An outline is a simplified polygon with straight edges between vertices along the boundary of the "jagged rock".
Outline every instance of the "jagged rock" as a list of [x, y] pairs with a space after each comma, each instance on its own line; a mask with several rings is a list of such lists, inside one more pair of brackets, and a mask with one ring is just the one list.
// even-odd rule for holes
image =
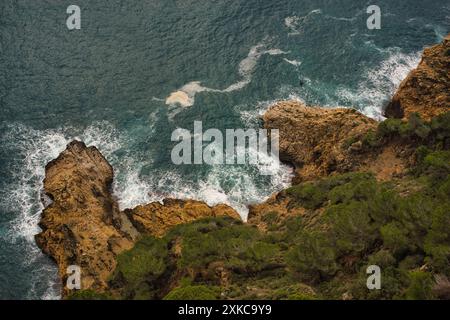
[[100, 290], [105, 289], [107, 278], [116, 265], [115, 256], [123, 250], [131, 248], [138, 234], [124, 214], [119, 211], [118, 206], [110, 191], [110, 187], [113, 180], [113, 169], [99, 151], [94, 147], [87, 147], [83, 142], [73, 141], [67, 147], [56, 159], [47, 164], [44, 185], [44, 192], [51, 198], [52, 202], [42, 213], [42, 217], [39, 224], [43, 231], [36, 236], [36, 241], [39, 247], [56, 261], [62, 281], [65, 283], [67, 277], [66, 270], [69, 265], [78, 265], [81, 269], [81, 276], [82, 288], [89, 288]]
[[[289, 162], [294, 165], [296, 174], [293, 184], [319, 179], [332, 174], [359, 171], [372, 172], [378, 180], [385, 181], [390, 180], [404, 173], [411, 156], [411, 148], [401, 143], [393, 141], [376, 148], [364, 148], [362, 141], [370, 130], [376, 131], [378, 123], [372, 119], [368, 118], [355, 110], [342, 108], [332, 109], [326, 109], [318, 107], [308, 107], [298, 101], [283, 101], [276, 104], [270, 108], [263, 117], [265, 127], [269, 129], [280, 129], [280, 139], [279, 143], [281, 160]], [[302, 216], [307, 224], [313, 224], [321, 209], [311, 211], [292, 204], [293, 200], [284, 190], [271, 197], [263, 203], [249, 206], [248, 223], [255, 225], [261, 230], [265, 231], [268, 226], [267, 218], [274, 214], [279, 221], [294, 216]]]
[[200, 218], [207, 217], [229, 216], [234, 218], [240, 220], [239, 214], [233, 209], [227, 205], [221, 204], [211, 207], [201, 201], [189, 200], [165, 199], [162, 204], [158, 202], [154, 202], [146, 205], [140, 205], [133, 209], [124, 210], [127, 216], [140, 232], [151, 234], [158, 237], [162, 236], [172, 227], [179, 224], [189, 222]]
[[406, 79], [404, 79], [392, 100], [386, 107], [385, 114], [387, 117], [398, 118], [408, 118], [410, 114], [416, 112], [420, 114], [423, 119], [429, 120], [435, 116], [450, 110], [450, 34], [448, 34], [442, 43], [429, 48], [425, 49], [421, 61], [416, 69], [410, 72]]
[[272, 106], [263, 116], [264, 126], [269, 129], [279, 129], [280, 133], [279, 147], [281, 160], [292, 163], [296, 167], [297, 180], [310, 180], [336, 172], [343, 172], [354, 170], [368, 161], [376, 155], [359, 154], [357, 146], [348, 147], [348, 141], [357, 141], [370, 130], [375, 130], [377, 125], [376, 121], [365, 116], [355, 110], [342, 108], [328, 109], [317, 107], [308, 107], [297, 101], [283, 101]]
[[204, 203], [199, 201], [166, 199], [164, 205], [153, 203], [124, 212], [119, 210], [118, 204], [111, 192], [111, 185], [113, 181], [113, 169], [96, 147], [87, 147], [83, 142], [73, 141], [67, 147], [56, 159], [47, 164], [44, 185], [44, 193], [51, 199], [50, 204], [43, 210], [39, 225], [43, 229], [35, 238], [38, 245], [44, 252], [56, 261], [63, 284], [63, 295], [70, 293], [65, 286], [67, 275], [66, 271], [69, 265], [78, 265], [81, 269], [81, 288], [102, 291], [108, 288], [108, 280], [116, 265], [117, 254], [132, 247], [142, 233], [149, 233], [156, 236], [162, 236], [170, 227], [204, 217], [227, 215], [240, 220], [238, 213], [226, 205], [218, 205], [211, 208]]

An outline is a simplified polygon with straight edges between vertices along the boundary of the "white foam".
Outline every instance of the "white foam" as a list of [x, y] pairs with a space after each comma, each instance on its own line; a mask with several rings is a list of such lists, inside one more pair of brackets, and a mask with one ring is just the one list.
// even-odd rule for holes
[[302, 63], [301, 61], [295, 60], [290, 60], [286, 58], [283, 59], [283, 60], [290, 64], [295, 66], [297, 67], [301, 65]]
[[[154, 201], [161, 201], [165, 198], [191, 199], [203, 201], [211, 206], [221, 203], [227, 204], [233, 208], [246, 220], [248, 212], [248, 205], [261, 202], [268, 198], [273, 193], [289, 186], [292, 176], [292, 168], [278, 162], [271, 158], [265, 158], [263, 163], [254, 166], [242, 165], [217, 165], [211, 166], [206, 178], [199, 181], [190, 180], [173, 171], [152, 171], [150, 176], [140, 176], [141, 169], [148, 164], [141, 162], [137, 162], [129, 158], [115, 166], [116, 176], [114, 187], [114, 194], [118, 197], [120, 209], [132, 208], [140, 204], [144, 204]], [[258, 103], [257, 112], [260, 116], [272, 102]], [[251, 126], [258, 127], [257, 122], [252, 122]], [[265, 183], [258, 182], [262, 175]], [[259, 152], [254, 149], [247, 152]], [[260, 158], [265, 154], [260, 152]]]
[[304, 32], [303, 28], [304, 26], [312, 16], [317, 15], [322, 13], [321, 9], [316, 9], [311, 11], [306, 15], [304, 16], [290, 16], [286, 17], [284, 21], [285, 25], [290, 31], [288, 34], [290, 36], [295, 36], [300, 35]]
[[191, 107], [194, 103], [194, 99], [196, 94], [204, 91], [216, 91], [216, 92], [220, 91], [202, 86], [200, 81], [192, 81], [182, 87], [178, 90], [170, 94], [166, 99], [165, 103], [169, 105], [173, 105], [178, 104], [183, 107]]
[[366, 71], [365, 78], [358, 85], [357, 90], [346, 88], [340, 88], [337, 92], [338, 97], [347, 101], [353, 105], [361, 107], [364, 114], [378, 120], [383, 120], [383, 106], [395, 92], [401, 83], [406, 77], [410, 71], [416, 67], [420, 61], [421, 52], [417, 52], [412, 54], [404, 54], [397, 48], [391, 48], [387, 50], [389, 55], [379, 66], [370, 69]]
[[[155, 201], [161, 201], [165, 198], [192, 199], [202, 201], [211, 206], [222, 203], [229, 205], [237, 211], [245, 221], [248, 211], [247, 205], [262, 202], [273, 193], [287, 187], [292, 179], [292, 169], [285, 165], [268, 161], [268, 165], [261, 165], [252, 170], [245, 166], [217, 165], [213, 166], [205, 179], [196, 182], [185, 179], [175, 172], [154, 172], [151, 176], [139, 177], [141, 166], [133, 164], [134, 170], [127, 169], [125, 178], [115, 184], [114, 193], [118, 198], [120, 209], [132, 208], [140, 204], [144, 204]], [[270, 183], [258, 188], [256, 182], [260, 174], [264, 174], [270, 179]], [[226, 191], [224, 186], [230, 183], [234, 184], [232, 188]], [[269, 170], [270, 176], [267, 176]]]
[[328, 14], [324, 14], [321, 9], [314, 9], [304, 16], [289, 16], [284, 19], [284, 23], [286, 27], [290, 31], [287, 36], [298, 36], [304, 34], [304, 28], [314, 16], [319, 15], [323, 15], [324, 18], [329, 19], [336, 21], [348, 22], [352, 22], [356, 21], [357, 17], [362, 13], [362, 11], [358, 11], [355, 16], [350, 18], [344, 17], [336, 17]]
[[[122, 160], [120, 167], [115, 167], [115, 178], [113, 187], [114, 193], [118, 198], [119, 205], [121, 209], [130, 208], [153, 201], [160, 200], [149, 197], [154, 187], [141, 180], [139, 173], [144, 163], [137, 165], [131, 158], [126, 158]], [[124, 175], [124, 179], [120, 177]]]
[[217, 92], [222, 93], [231, 92], [242, 89], [250, 83], [252, 78], [252, 75], [259, 59], [264, 55], [271, 55], [273, 56], [286, 54], [289, 53], [277, 48], [271, 48], [269, 49], [265, 43], [259, 43], [251, 48], [246, 58], [239, 63], [238, 71], [241, 78], [239, 81], [230, 85], [224, 89], [218, 89], [202, 86], [200, 81], [194, 81], [190, 82], [173, 92], [169, 94], [165, 101], [167, 105], [171, 106], [171, 118], [181, 110], [173, 107], [179, 106], [183, 108], [192, 106], [195, 102], [195, 94], [202, 92]]
[[[153, 161], [142, 162], [142, 157], [118, 156], [114, 153], [129, 142], [108, 122], [100, 122], [92, 125], [81, 131], [70, 128], [36, 130], [21, 124], [11, 124], [8, 131], [2, 138], [2, 146], [18, 152], [17, 161], [11, 171], [16, 173], [15, 179], [6, 189], [1, 191], [3, 210], [16, 212], [17, 216], [11, 224], [7, 241], [15, 242], [20, 239], [26, 239], [26, 256], [23, 263], [36, 265], [36, 271], [32, 276], [32, 287], [29, 293], [29, 298], [52, 299], [60, 299], [60, 289], [56, 266], [39, 262], [43, 257], [41, 250], [35, 245], [34, 236], [40, 231], [38, 224], [43, 207], [40, 199], [46, 164], [61, 153], [69, 142], [76, 138], [83, 141], [88, 145], [95, 145], [114, 166], [116, 177], [113, 188], [121, 209], [134, 207], [138, 205], [161, 200], [168, 197], [184, 199], [195, 199], [204, 201], [210, 205], [225, 203], [236, 209], [245, 221], [248, 213], [247, 205], [263, 201], [273, 193], [288, 186], [292, 176], [292, 169], [283, 165], [277, 166], [270, 163], [263, 168], [243, 166], [213, 166], [206, 178], [200, 181], [190, 181], [175, 172], [152, 172], [151, 176], [140, 177], [141, 169]], [[271, 170], [271, 176], [265, 176], [269, 183], [258, 183], [260, 170]], [[36, 286], [43, 283], [48, 283], [48, 290], [43, 294], [38, 295]], [[17, 137], [21, 137], [18, 143]]]
[[[40, 200], [45, 174], [45, 165], [61, 153], [69, 142], [77, 137], [70, 134], [74, 130], [70, 128], [41, 130], [36, 130], [21, 124], [9, 124], [6, 134], [2, 138], [1, 143], [3, 147], [17, 153], [16, 161], [11, 171], [15, 175], [12, 183], [1, 191], [2, 200], [1, 205], [3, 211], [16, 212], [16, 217], [11, 223], [6, 237], [7, 241], [14, 243], [21, 239], [25, 239], [25, 255], [23, 262], [27, 265], [36, 264], [38, 269], [33, 274], [34, 278], [32, 282], [33, 286], [44, 281], [49, 281], [49, 288], [42, 297], [37, 297], [34, 286], [29, 293], [30, 298], [54, 299], [59, 298], [59, 287], [56, 281], [57, 270], [55, 266], [37, 264], [37, 259], [42, 258], [41, 250], [35, 245], [34, 236], [41, 230], [38, 226], [40, 215], [44, 207]], [[96, 145], [106, 157], [117, 149], [118, 144], [116, 140], [117, 134], [111, 125], [102, 122], [90, 126], [84, 130], [78, 139], [84, 141], [89, 145]]]

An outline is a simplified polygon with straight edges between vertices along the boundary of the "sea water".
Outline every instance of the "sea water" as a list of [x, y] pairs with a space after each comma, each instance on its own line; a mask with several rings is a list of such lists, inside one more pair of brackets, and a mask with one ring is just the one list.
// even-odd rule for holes
[[0, 299], [54, 299], [60, 297], [56, 265], [35, 246], [34, 235], [39, 232], [38, 223], [42, 209], [41, 196], [45, 164], [56, 157], [72, 139], [77, 139], [98, 147], [115, 169], [114, 191], [122, 209], [169, 197], [201, 199], [209, 204], [226, 203], [236, 209], [245, 220], [248, 205], [262, 201], [272, 193], [289, 185], [292, 171], [288, 166], [275, 167], [270, 175], [261, 175], [257, 165], [200, 165], [176, 166], [171, 162], [170, 153], [175, 143], [170, 141], [171, 133], [178, 128], [192, 130], [194, 121], [202, 121], [204, 129], [261, 128], [260, 116], [276, 100], [291, 99], [328, 107], [343, 106], [357, 109], [374, 118], [381, 119], [383, 107], [408, 72], [417, 65], [424, 47], [441, 41], [450, 28], [450, 6], [446, 0], [426, 1], [412, 0], [404, 1], [378, 0], [381, 11], [381, 30], [369, 30], [366, 23], [368, 2], [353, 0], [332, 1], [292, 0], [120, 0], [71, 1], [81, 9], [81, 29], [69, 31], [66, 26], [68, 4], [62, 1], [24, 0], [1, 0], [0, 6]]

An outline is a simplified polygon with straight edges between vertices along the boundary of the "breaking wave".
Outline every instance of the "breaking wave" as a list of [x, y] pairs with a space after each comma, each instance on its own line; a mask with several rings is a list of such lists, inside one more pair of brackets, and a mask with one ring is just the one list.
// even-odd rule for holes
[[388, 51], [388, 58], [381, 62], [379, 66], [366, 71], [364, 79], [358, 85], [356, 89], [342, 88], [338, 88], [337, 93], [338, 98], [345, 103], [359, 108], [361, 112], [368, 116], [378, 120], [383, 120], [383, 106], [387, 103], [401, 83], [406, 77], [410, 71], [416, 67], [420, 61], [421, 52], [409, 54], [402, 53], [398, 48], [390, 48]]
[[[86, 128], [79, 136], [73, 134], [72, 128], [60, 129], [36, 130], [21, 124], [11, 124], [7, 126], [6, 134], [2, 136], [1, 143], [3, 147], [15, 156], [13, 167], [10, 171], [14, 174], [9, 185], [3, 187], [0, 192], [2, 199], [2, 211], [14, 212], [15, 217], [10, 223], [5, 240], [12, 243], [22, 243], [24, 254], [27, 258], [22, 260], [25, 268], [33, 264], [32, 278], [29, 298], [56, 299], [60, 298], [60, 292], [56, 267], [49, 262], [36, 262], [45, 259], [41, 251], [35, 244], [34, 237], [40, 230], [38, 224], [43, 207], [41, 200], [46, 164], [60, 154], [71, 140], [76, 139], [82, 140], [91, 145], [96, 145], [107, 157], [118, 147], [116, 130], [109, 123], [98, 123]], [[48, 283], [48, 288], [42, 295], [35, 286], [43, 283]]]

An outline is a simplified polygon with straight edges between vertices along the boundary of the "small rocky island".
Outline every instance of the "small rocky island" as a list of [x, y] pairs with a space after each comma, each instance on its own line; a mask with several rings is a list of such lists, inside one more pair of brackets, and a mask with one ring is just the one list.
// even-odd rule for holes
[[[200, 201], [169, 199], [121, 211], [110, 189], [114, 176], [113, 169], [98, 150], [78, 141], [71, 142], [63, 152], [46, 166], [44, 192], [52, 200], [42, 213], [40, 225], [43, 231], [36, 236], [37, 245], [58, 264], [62, 284], [67, 280], [66, 267], [77, 264], [82, 270], [82, 288], [78, 291], [63, 290], [63, 297], [71, 299], [434, 299], [450, 299], [450, 90], [450, 35], [442, 43], [425, 50], [421, 63], [402, 83], [386, 110], [387, 119], [379, 123], [352, 109], [309, 107], [298, 102], [286, 101], [276, 103], [263, 115], [264, 127], [280, 129], [280, 159], [296, 168], [292, 187], [275, 194], [264, 203], [249, 207], [248, 221], [244, 223], [233, 209], [225, 205], [211, 207]], [[368, 290], [366, 286], [366, 269], [368, 265], [379, 265], [383, 275], [383, 290]]]

